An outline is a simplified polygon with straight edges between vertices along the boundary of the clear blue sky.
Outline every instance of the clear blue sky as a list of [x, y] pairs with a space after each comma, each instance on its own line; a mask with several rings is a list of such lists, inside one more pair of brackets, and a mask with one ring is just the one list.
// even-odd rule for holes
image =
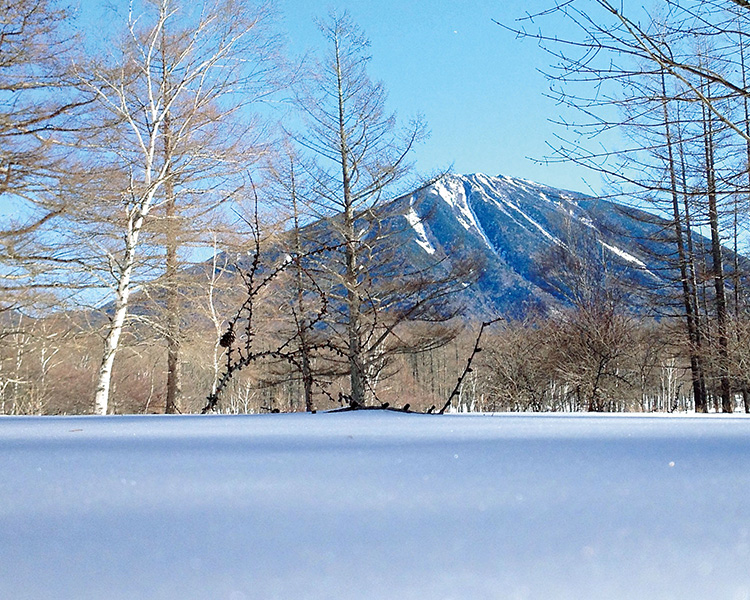
[[[389, 106], [403, 121], [419, 113], [426, 119], [431, 136], [415, 153], [418, 171], [425, 174], [450, 167], [457, 173], [481, 172], [490, 175], [500, 174], [524, 178], [558, 187], [586, 192], [602, 190], [600, 176], [571, 164], [540, 165], [533, 162], [551, 154], [547, 145], [561, 129], [548, 121], [560, 115], [560, 107], [544, 95], [550, 87], [540, 70], [548, 67], [551, 58], [531, 40], [519, 40], [492, 20], [511, 24], [527, 12], [549, 7], [551, 2], [535, 0], [342, 0], [336, 2], [313, 2], [309, 0], [274, 0], [280, 15], [280, 25], [289, 37], [288, 50], [298, 54], [323, 48], [324, 41], [315, 23], [315, 18], [325, 18], [330, 10], [348, 11], [370, 40], [372, 59], [369, 71], [373, 79], [382, 81], [389, 93]], [[104, 0], [77, 0], [86, 22], [101, 22], [107, 6], [123, 6]], [[543, 24], [566, 26], [565, 20], [547, 17]]]
[[528, 0], [342, 0], [335, 4], [317, 3], [306, 0], [276, 0], [283, 18], [282, 23], [290, 35], [290, 47], [295, 51], [319, 48], [323, 41], [314, 22], [314, 17], [325, 17], [330, 9], [347, 10], [371, 41], [371, 77], [382, 81], [389, 92], [389, 107], [404, 119], [420, 112], [426, 119], [431, 136], [416, 153], [418, 170], [426, 172], [453, 165], [453, 171], [461, 173], [481, 172], [491, 175], [500, 174], [525, 178], [558, 187], [588, 192], [590, 187], [601, 189], [599, 176], [572, 165], [537, 165], [528, 157], [541, 158], [550, 153], [546, 145], [560, 129], [548, 122], [560, 113], [553, 100], [543, 97], [549, 85], [539, 70], [548, 67], [550, 58], [530, 40], [520, 40], [494, 23], [493, 19], [507, 23], [542, 5]]

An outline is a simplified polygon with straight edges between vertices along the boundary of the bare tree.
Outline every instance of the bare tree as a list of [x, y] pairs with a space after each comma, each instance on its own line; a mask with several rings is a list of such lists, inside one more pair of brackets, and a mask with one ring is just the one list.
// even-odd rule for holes
[[[302, 162], [313, 191], [306, 199], [307, 204], [322, 220], [317, 229], [318, 235], [329, 236], [342, 249], [324, 256], [320, 266], [326, 273], [324, 279], [331, 306], [329, 320], [333, 343], [346, 357], [346, 368], [350, 385], [349, 394], [352, 404], [363, 405], [373, 396], [376, 383], [385, 372], [388, 356], [404, 347], [398, 336], [399, 327], [409, 319], [437, 319], [439, 312], [434, 306], [447, 294], [450, 287], [460, 285], [462, 275], [442, 273], [432, 264], [410, 269], [397, 261], [392, 243], [394, 232], [393, 210], [404, 210], [402, 206], [388, 201], [395, 196], [395, 186], [404, 180], [411, 168], [409, 160], [412, 149], [425, 135], [424, 125], [418, 118], [400, 129], [394, 116], [385, 110], [386, 93], [382, 84], [371, 81], [367, 74], [369, 42], [346, 13], [341, 15], [333, 14], [319, 26], [327, 44], [327, 54], [315, 65], [314, 76], [298, 94], [297, 103], [303, 113], [306, 129], [293, 137], [314, 162]], [[407, 226], [402, 214], [400, 225]]]
[[551, 283], [567, 301], [568, 307], [562, 309], [547, 331], [553, 348], [551, 361], [563, 381], [570, 386], [577, 406], [589, 411], [611, 410], [617, 399], [610, 392], [618, 385], [632, 385], [621, 373], [622, 362], [632, 347], [635, 322], [628, 309], [630, 296], [638, 289], [633, 283], [628, 269], [607, 260], [604, 254], [608, 250], [593, 230], [575, 234], [570, 230], [558, 244], [551, 246], [544, 257]]
[[66, 261], [49, 242], [48, 233], [53, 230], [70, 203], [70, 198], [63, 191], [74, 169], [67, 152], [61, 143], [72, 126], [72, 115], [90, 99], [76, 92], [67, 75], [67, 62], [71, 59], [77, 40], [72, 27], [70, 12], [50, 0], [20, 0], [0, 5], [0, 201], [4, 215], [0, 231], [0, 312], [57, 302], [55, 295], [47, 292], [60, 284], [51, 273], [66, 266]]
[[[200, 216], [209, 212], [234, 192], [239, 184], [224, 185], [228, 175], [246, 166], [252, 152], [247, 126], [240, 126], [236, 116], [249, 99], [261, 93], [269, 41], [263, 28], [269, 16], [267, 9], [250, 3], [219, 0], [196, 7], [174, 0], [147, 0], [131, 5], [126, 24], [126, 34], [115, 56], [78, 67], [81, 86], [97, 97], [99, 110], [90, 115], [91, 132], [86, 143], [100, 170], [121, 174], [113, 186], [109, 203], [119, 204], [119, 226], [124, 243], [108, 251], [113, 285], [113, 313], [106, 333], [95, 401], [95, 412], [107, 413], [112, 367], [130, 303], [134, 272], [143, 253], [143, 235], [163, 233], [166, 259], [166, 292], [169, 316], [166, 329], [169, 352], [167, 411], [176, 411], [179, 394], [179, 317], [176, 290], [177, 253], [186, 229], [198, 226]], [[154, 237], [150, 239], [150, 247], [158, 245]]]
[[[667, 0], [653, 13], [603, 0], [587, 3], [571, 0], [523, 18], [522, 22], [557, 16], [565, 18], [581, 35], [562, 36], [517, 31], [538, 40], [556, 60], [549, 72], [555, 98], [580, 116], [567, 121], [570, 139], [564, 133], [554, 147], [557, 160], [572, 160], [606, 175], [615, 190], [641, 203], [645, 201], [673, 217], [670, 237], [675, 243], [675, 287], [680, 287], [682, 313], [691, 350], [690, 362], [696, 411], [707, 410], [708, 379], [715, 379], [723, 411], [732, 411], [728, 319], [730, 301], [737, 307], [742, 304], [740, 260], [723, 246], [727, 243], [739, 248], [737, 239], [743, 235], [737, 214], [747, 195], [746, 160], [737, 161], [735, 156], [747, 154], [747, 90], [744, 58], [749, 12], [743, 2], [712, 0], [707, 2]], [[632, 145], [621, 144], [595, 148], [593, 142], [616, 127]], [[711, 233], [705, 255], [700, 244], [693, 244], [693, 228], [703, 226]], [[706, 335], [715, 336], [717, 352], [712, 354]], [[704, 285], [701, 273], [710, 273], [711, 291]], [[731, 281], [728, 274], [730, 263], [733, 268]]]
[[[311, 274], [312, 265], [303, 263], [303, 257], [312, 240], [303, 239], [303, 228], [305, 223], [310, 221], [311, 215], [305, 204], [305, 199], [309, 192], [304, 176], [304, 169], [299, 166], [300, 158], [291, 144], [286, 143], [283, 157], [269, 160], [268, 171], [272, 182], [271, 193], [271, 204], [279, 210], [280, 222], [287, 224], [288, 234], [282, 244], [288, 251], [292, 261], [291, 274], [288, 282], [288, 293], [292, 298], [291, 314], [299, 353], [298, 367], [303, 389], [305, 409], [312, 412], [315, 408], [313, 390], [315, 378], [313, 371], [313, 358], [310, 345], [315, 344], [312, 331], [308, 326], [311, 319], [316, 319], [317, 314], [316, 307], [320, 298], [317, 290], [312, 289], [315, 279]], [[312, 292], [312, 302], [310, 302], [310, 292]]]

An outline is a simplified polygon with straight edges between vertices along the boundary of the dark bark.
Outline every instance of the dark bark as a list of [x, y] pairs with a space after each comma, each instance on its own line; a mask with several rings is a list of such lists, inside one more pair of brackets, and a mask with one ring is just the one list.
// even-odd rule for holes
[[[694, 347], [691, 356], [691, 370], [695, 362], [695, 368], [699, 376], [698, 387], [694, 389], [695, 412], [704, 413], [708, 411], [705, 374], [703, 363], [703, 338], [697, 291], [698, 291], [694, 245], [692, 235], [692, 223], [689, 199], [685, 156], [682, 138], [678, 127], [678, 146], [680, 157], [680, 167], [683, 208], [687, 257], [686, 264], [688, 272], [689, 301], [692, 307], [692, 313], [694, 317], [695, 328], [694, 335]], [[679, 104], [677, 108], [679, 122]]]
[[[163, 131], [163, 157], [166, 164], [164, 185], [165, 199], [165, 244], [166, 266], [165, 270], [167, 325], [166, 337], [167, 345], [167, 376], [165, 414], [173, 414], [179, 412], [182, 385], [180, 335], [180, 308], [178, 284], [178, 220], [172, 164], [173, 145], [170, 114], [164, 116]], [[161, 35], [162, 85], [165, 91], [169, 88], [169, 78], [167, 66], [167, 44], [165, 27], [162, 27]], [[165, 103], [171, 99], [165, 94]]]
[[339, 40], [335, 38], [335, 55], [337, 76], [339, 147], [344, 208], [343, 221], [343, 228], [345, 248], [345, 282], [347, 293], [348, 320], [347, 324], [350, 385], [350, 394], [353, 401], [365, 405], [365, 386], [360, 335], [361, 301], [358, 290], [357, 255], [357, 245], [358, 241], [355, 229], [355, 210], [350, 181], [350, 160], [346, 130], [346, 117], [344, 103], [343, 78], [340, 55]]
[[715, 307], [717, 319], [717, 335], [719, 359], [719, 371], [721, 404], [723, 412], [732, 412], [731, 392], [729, 374], [726, 294], [721, 241], [719, 226], [719, 219], [715, 169], [714, 162], [714, 139], [713, 123], [711, 117], [704, 108], [704, 145], [705, 151], [709, 224], [711, 233], [711, 246], [712, 266], [715, 294]]
[[294, 257], [295, 283], [297, 296], [297, 333], [299, 337], [300, 361], [300, 367], [302, 379], [305, 407], [306, 412], [315, 412], [313, 397], [313, 387], [314, 379], [312, 371], [308, 334], [308, 323], [305, 312], [302, 258], [303, 249], [300, 234], [299, 210], [298, 206], [294, 166], [292, 161], [290, 172], [291, 195], [293, 215]]
[[665, 138], [668, 154], [668, 162], [670, 181], [674, 231], [678, 255], [678, 260], [682, 289], [683, 303], [690, 346], [689, 350], [691, 370], [691, 376], [696, 412], [706, 412], [705, 399], [705, 386], [699, 353], [700, 343], [698, 328], [696, 320], [695, 308], [688, 270], [687, 256], [684, 239], [682, 217], [679, 204], [678, 187], [673, 146], [666, 93], [666, 82], [662, 73], [662, 102], [665, 131]]

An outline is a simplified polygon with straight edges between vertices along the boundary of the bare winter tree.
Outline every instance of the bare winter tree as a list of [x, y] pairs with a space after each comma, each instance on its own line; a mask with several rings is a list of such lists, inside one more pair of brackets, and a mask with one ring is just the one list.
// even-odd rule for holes
[[[278, 44], [269, 27], [273, 12], [268, 5], [214, 3], [203, 8], [199, 19], [190, 14], [192, 10], [173, 1], [159, 3], [160, 13], [172, 13], [159, 32], [159, 57], [162, 85], [168, 95], [176, 93], [198, 63], [213, 55], [214, 67], [201, 82], [190, 84], [191, 92], [176, 98], [163, 123], [163, 159], [168, 168], [164, 189], [164, 208], [159, 228], [163, 231], [165, 256], [164, 286], [167, 318], [165, 335], [168, 353], [166, 396], [166, 413], [177, 412], [181, 393], [180, 324], [180, 297], [178, 281], [179, 249], [186, 241], [196, 241], [196, 227], [203, 216], [237, 192], [241, 182], [232, 183], [232, 177], [247, 168], [263, 152], [255, 119], [243, 109], [278, 88], [280, 79], [274, 66], [279, 67]], [[215, 23], [217, 14], [222, 14], [221, 23]]]
[[291, 325], [296, 335], [295, 342], [298, 348], [299, 357], [296, 363], [302, 383], [306, 411], [313, 411], [315, 407], [313, 394], [314, 380], [313, 366], [314, 358], [310, 348], [315, 344], [314, 331], [307, 326], [318, 314], [316, 308], [320, 299], [319, 290], [314, 289], [315, 276], [311, 273], [312, 265], [303, 263], [303, 258], [312, 241], [304, 238], [303, 226], [310, 221], [312, 216], [304, 201], [309, 193], [304, 175], [304, 169], [299, 166], [300, 158], [291, 144], [284, 144], [285, 151], [282, 157], [269, 161], [267, 170], [271, 181], [271, 203], [279, 212], [278, 216], [287, 226], [288, 234], [282, 243], [292, 260], [287, 279], [286, 293], [291, 299]]
[[[394, 196], [395, 186], [409, 174], [411, 166], [409, 159], [412, 149], [425, 135], [425, 126], [418, 118], [400, 129], [394, 116], [385, 110], [386, 93], [382, 84], [371, 81], [367, 73], [369, 43], [348, 15], [332, 15], [319, 26], [327, 44], [326, 54], [315, 66], [314, 75], [298, 93], [297, 104], [302, 111], [306, 128], [294, 138], [312, 160], [302, 163], [312, 191], [304, 202], [322, 220], [311, 236], [318, 235], [340, 246], [342, 250], [323, 256], [327, 293], [331, 301], [330, 322], [334, 343], [345, 356], [351, 403], [362, 405], [372, 396], [377, 381], [383, 374], [390, 354], [405, 344], [398, 336], [400, 326], [408, 320], [439, 319], [435, 304], [445, 297], [451, 286], [460, 285], [467, 274], [441, 274], [431, 265], [410, 269], [397, 262], [392, 242], [395, 227], [388, 225], [389, 209], [398, 205], [386, 202]], [[408, 225], [402, 216], [400, 225]]]
[[[535, 34], [520, 29], [517, 33], [537, 39], [555, 59], [549, 73], [555, 98], [579, 116], [565, 120], [569, 135], [563, 134], [555, 147], [554, 160], [571, 160], [604, 174], [616, 190], [640, 202], [649, 202], [672, 218], [670, 237], [674, 244], [675, 287], [681, 300], [672, 307], [672, 315], [681, 314], [691, 350], [690, 362], [696, 411], [708, 410], [708, 394], [717, 393], [723, 412], [733, 408], [729, 320], [730, 303], [738, 310], [743, 304], [741, 262], [727, 247], [739, 248], [738, 240], [744, 235], [738, 213], [746, 204], [747, 192], [748, 92], [744, 55], [750, 14], [746, 3], [731, 0], [691, 1], [665, 0], [654, 13], [604, 0], [581, 2], [574, 0], [557, 4], [521, 21], [535, 21]], [[536, 28], [539, 20], [563, 16], [580, 35], [548, 35]], [[711, 235], [705, 250], [692, 242], [694, 228], [703, 227]], [[615, 128], [626, 134], [605, 149], [595, 143]]]
[[67, 76], [67, 64], [77, 43], [72, 29], [70, 12], [50, 0], [19, 0], [0, 5], [0, 201], [4, 215], [0, 231], [0, 312], [58, 300], [51, 294], [40, 297], [39, 290], [60, 289], [56, 273], [58, 269], [65, 271], [70, 264], [65, 256], [56, 252], [47, 235], [67, 209], [70, 199], [63, 191], [74, 170], [62, 142], [72, 126], [71, 115], [88, 101], [77, 92]]
[[615, 398], [610, 391], [619, 384], [632, 385], [621, 374], [622, 361], [632, 349], [635, 321], [628, 311], [628, 296], [635, 291], [627, 269], [607, 260], [604, 253], [609, 251], [593, 231], [576, 236], [569, 233], [563, 240], [564, 244], [551, 246], [546, 257], [550, 280], [569, 304], [550, 325], [548, 333], [552, 346], [551, 361], [561, 378], [570, 388], [575, 400], [574, 405], [589, 411], [611, 410]]
[[113, 56], [78, 67], [78, 75], [82, 88], [96, 95], [99, 108], [90, 114], [90, 132], [85, 142], [99, 171], [115, 173], [108, 201], [113, 230], [119, 228], [120, 245], [102, 244], [112, 279], [113, 309], [106, 335], [95, 400], [95, 412], [107, 413], [112, 368], [126, 318], [138, 262], [159, 246], [158, 235], [163, 235], [168, 320], [165, 329], [169, 354], [167, 412], [176, 411], [179, 397], [179, 318], [176, 283], [178, 249], [185, 239], [185, 232], [199, 226], [200, 218], [240, 187], [233, 175], [245, 167], [254, 153], [247, 125], [241, 125], [240, 112], [249, 100], [264, 92], [273, 45], [265, 30], [269, 15], [268, 8], [247, 2], [220, 0], [193, 5], [175, 0], [145, 0], [130, 5], [122, 41]]

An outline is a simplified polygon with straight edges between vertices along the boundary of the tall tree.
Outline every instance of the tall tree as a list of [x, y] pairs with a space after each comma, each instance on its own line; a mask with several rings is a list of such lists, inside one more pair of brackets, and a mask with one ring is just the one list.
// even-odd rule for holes
[[396, 185], [404, 180], [412, 168], [409, 159], [412, 149], [425, 135], [425, 127], [419, 118], [400, 128], [394, 116], [386, 111], [386, 93], [383, 85], [372, 81], [367, 74], [369, 42], [347, 14], [334, 14], [318, 25], [328, 47], [325, 55], [315, 66], [314, 76], [298, 94], [297, 99], [307, 129], [294, 138], [316, 162], [305, 166], [315, 194], [308, 203], [324, 220], [319, 232], [323, 235], [326, 228], [333, 232], [333, 244], [341, 249], [325, 257], [331, 307], [333, 340], [345, 358], [352, 403], [363, 404], [373, 396], [375, 386], [389, 355], [399, 344], [394, 344], [398, 328], [410, 319], [435, 318], [438, 313], [431, 304], [446, 293], [446, 285], [460, 285], [460, 277], [453, 279], [443, 273], [443, 282], [434, 280], [439, 275], [428, 266], [407, 276], [405, 265], [397, 263], [390, 241], [393, 231], [386, 223]]
[[244, 105], [265, 92], [276, 42], [266, 31], [271, 14], [266, 6], [257, 6], [248, 1], [220, 0], [201, 2], [198, 6], [177, 0], [145, 0], [131, 4], [126, 23], [126, 35], [112, 58], [78, 66], [81, 85], [96, 95], [100, 109], [89, 116], [92, 131], [86, 143], [100, 169], [121, 174], [112, 198], [123, 207], [118, 223], [124, 243], [109, 253], [113, 280], [113, 311], [105, 338], [95, 400], [96, 413], [107, 413], [112, 369], [129, 306], [134, 272], [144, 252], [144, 234], [149, 236], [150, 247], [159, 246], [158, 236], [163, 236], [165, 286], [168, 314], [166, 330], [168, 357], [167, 411], [176, 411], [179, 397], [179, 318], [176, 276], [178, 248], [199, 225], [201, 217], [232, 196], [239, 186], [237, 175], [256, 154], [247, 115], [241, 115]]
[[[310, 214], [305, 209], [306, 184], [300, 177], [299, 156], [295, 153], [291, 144], [284, 144], [285, 152], [283, 158], [269, 160], [268, 169], [272, 183], [272, 204], [278, 208], [280, 220], [288, 224], [289, 238], [285, 245], [292, 260], [290, 290], [292, 309], [293, 327], [295, 331], [299, 357], [296, 363], [302, 383], [305, 408], [307, 412], [315, 410], [313, 391], [315, 380], [313, 369], [313, 353], [310, 347], [314, 344], [310, 323], [315, 318], [314, 307], [308, 300], [311, 279], [308, 275], [307, 265], [303, 263], [306, 248], [311, 240], [303, 240], [303, 224], [310, 219]], [[321, 300], [319, 295], [315, 300]]]
[[[540, 14], [564, 16], [582, 35], [563, 37], [531, 33], [558, 59], [550, 75], [561, 103], [585, 116], [570, 129], [577, 133], [558, 147], [558, 159], [576, 161], [605, 174], [614, 188], [673, 216], [672, 238], [675, 242], [675, 284], [682, 288], [682, 307], [691, 348], [691, 367], [696, 410], [706, 410], [706, 380], [715, 379], [724, 412], [732, 409], [728, 330], [729, 286], [733, 284], [735, 306], [741, 303], [740, 259], [735, 258], [732, 284], [725, 272], [730, 256], [723, 243], [730, 242], [727, 216], [735, 212], [747, 194], [746, 161], [739, 165], [732, 157], [740, 147], [743, 157], [747, 152], [746, 102], [750, 94], [745, 81], [743, 50], [750, 13], [744, 3], [727, 0], [691, 1], [666, 0], [655, 13], [641, 13], [639, 7], [625, 7], [606, 0], [585, 3], [575, 0], [553, 6]], [[588, 142], [602, 132], [618, 128], [626, 134], [606, 151], [590, 149]], [[692, 244], [692, 228], [704, 226], [712, 233], [707, 254]], [[698, 286], [697, 277], [702, 270], [709, 272], [712, 289]], [[716, 333], [716, 353], [702, 338]], [[714, 372], [704, 376], [704, 367]]]
[[59, 282], [50, 273], [66, 268], [66, 261], [41, 233], [51, 231], [69, 204], [69, 197], [61, 191], [71, 177], [71, 163], [61, 142], [71, 127], [70, 119], [74, 110], [86, 104], [87, 99], [78, 94], [67, 76], [67, 64], [76, 46], [71, 20], [71, 13], [53, 0], [18, 0], [0, 5], [0, 207], [0, 214], [4, 215], [0, 224], [0, 312], [29, 306], [39, 299], [38, 289], [51, 289]]
[[682, 300], [688, 333], [691, 375], [696, 412], [706, 412], [705, 382], [701, 349], [701, 339], [699, 327], [693, 274], [694, 268], [686, 243], [684, 230], [687, 225], [689, 231], [689, 221], [683, 218], [680, 205], [680, 184], [678, 162], [675, 153], [676, 142], [672, 133], [672, 121], [670, 116], [665, 77], [663, 72], [661, 78], [662, 96], [661, 100], [662, 106], [665, 144], [667, 152], [666, 158], [669, 177], [669, 186], [672, 205], [672, 218], [682, 292]]

